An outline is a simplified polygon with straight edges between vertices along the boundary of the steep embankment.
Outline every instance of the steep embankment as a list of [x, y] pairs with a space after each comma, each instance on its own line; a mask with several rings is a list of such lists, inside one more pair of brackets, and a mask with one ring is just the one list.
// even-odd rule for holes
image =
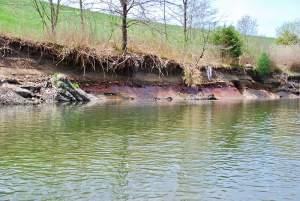
[[[296, 98], [299, 94], [299, 77], [290, 77], [284, 74], [275, 74], [261, 81], [252, 68], [230, 68], [202, 66], [193, 67], [193, 71], [185, 71], [188, 67], [171, 60], [162, 59], [153, 55], [132, 54], [124, 55], [100, 55], [94, 50], [86, 47], [70, 48], [51, 43], [39, 43], [1, 36], [0, 39], [0, 51], [1, 55], [0, 66], [0, 79], [2, 80], [0, 84], [3, 91], [3, 83], [20, 83], [28, 89], [34, 89], [37, 84], [42, 91], [46, 89], [50, 80], [55, 73], [64, 73], [74, 82], [78, 83], [82, 89], [91, 93], [105, 97], [117, 97], [122, 99], [137, 100], [172, 101], [197, 101], [211, 99], [265, 99]], [[183, 78], [187, 79], [188, 76], [191, 82], [198, 81], [193, 87], [186, 86]], [[207, 71], [212, 70], [208, 80]], [[45, 96], [42, 92], [38, 96]], [[53, 101], [59, 100], [55, 97]]]

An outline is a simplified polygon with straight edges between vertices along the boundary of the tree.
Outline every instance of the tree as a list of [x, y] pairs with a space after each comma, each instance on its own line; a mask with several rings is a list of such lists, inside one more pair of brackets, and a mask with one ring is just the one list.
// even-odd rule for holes
[[214, 33], [213, 38], [213, 43], [216, 45], [220, 46], [221, 53], [221, 57], [223, 58], [228, 57], [235, 59], [240, 58], [238, 57], [242, 55], [242, 40], [240, 39], [240, 35], [238, 31], [237, 32], [233, 26], [231, 26], [227, 27], [221, 28]]
[[44, 2], [46, 1], [38, 0], [32, 0], [33, 5], [35, 9], [38, 13], [40, 17], [44, 27], [46, 28], [49, 33], [50, 31], [52, 35], [55, 35], [59, 17], [60, 11], [61, 0], [55, 0], [57, 1], [52, 0], [48, 0], [48, 3]]
[[258, 34], [257, 33], [257, 29], [258, 27], [257, 20], [252, 17], [248, 15], [245, 15], [238, 21], [237, 26], [237, 30], [242, 34], [243, 34], [246, 44], [246, 49], [248, 49], [249, 39], [248, 35], [249, 36]]
[[257, 25], [257, 20], [252, 17], [248, 15], [245, 15], [239, 20], [237, 24], [237, 28], [239, 32], [246, 36], [252, 35], [256, 35], [257, 33], [258, 23]]
[[257, 66], [256, 70], [261, 77], [263, 77], [269, 75], [271, 72], [271, 61], [268, 55], [269, 54], [263, 53], [262, 53], [259, 58], [257, 62]]
[[295, 45], [300, 43], [300, 20], [298, 20], [294, 21], [285, 23], [277, 29], [277, 33], [278, 37], [276, 42], [280, 45]]
[[179, 23], [180, 23], [183, 28], [183, 39], [185, 46], [186, 46], [188, 42], [192, 40], [192, 37], [193, 29], [203, 30], [206, 29], [211, 29], [215, 23], [215, 19], [216, 11], [211, 4], [211, 0], [178, 0], [180, 1], [175, 1], [175, 3], [169, 3], [172, 8], [170, 9], [171, 13], [171, 18]]
[[116, 15], [121, 17], [121, 26], [120, 24], [122, 35], [122, 47], [121, 47], [124, 54], [127, 53], [128, 45], [128, 28], [132, 26], [141, 23], [147, 24], [151, 21], [147, 18], [147, 9], [149, 9], [155, 5], [160, 1], [156, 0], [99, 0], [99, 5], [102, 11], [108, 12], [113, 15]]
[[299, 38], [296, 34], [291, 32], [287, 30], [283, 32], [282, 32], [277, 39], [276, 42], [278, 45], [282, 45], [286, 46], [295, 45], [299, 43], [300, 43], [300, 39]]
[[185, 45], [186, 45], [189, 40], [188, 27], [189, 22], [190, 22], [193, 17], [193, 12], [191, 12], [192, 7], [193, 9], [193, 4], [197, 1], [195, 0], [182, 0], [181, 3], [174, 3], [171, 5], [175, 7], [175, 9], [172, 9], [173, 15], [171, 16], [175, 19], [182, 25], [183, 29], [183, 37]]
[[182, 0], [183, 16], [183, 22], [184, 36], [184, 40], [186, 44], [188, 40], [188, 38], [187, 27], [189, 18], [188, 17], [188, 9], [190, 5], [189, 6], [189, 2], [192, 2], [188, 0]]
[[170, 3], [166, 0], [160, 0], [160, 5], [164, 6], [163, 7], [163, 15], [164, 31], [165, 39], [168, 40], [167, 25], [167, 4]]
[[299, 37], [300, 37], [300, 20], [294, 20], [296, 21], [287, 22], [280, 26], [277, 30], [277, 34], [280, 35], [287, 31], [296, 35]]
[[208, 45], [211, 34], [215, 29], [217, 24], [217, 20], [216, 17], [217, 11], [213, 7], [210, 0], [193, 0], [192, 6], [193, 5], [192, 9], [190, 10], [189, 31], [189, 36], [190, 40], [197, 38], [201, 41], [201, 52], [199, 56], [199, 59], [203, 58], [204, 55]]
[[130, 3], [132, 3], [132, 5], [126, 0], [120, 0], [121, 5], [122, 9], [122, 40], [122, 49], [124, 52], [127, 51], [128, 38], [128, 34], [127, 31], [128, 25], [127, 21], [128, 13], [133, 5], [134, 1]]
[[84, 30], [84, 23], [83, 8], [83, 0], [79, 0], [80, 13], [81, 25], [82, 30]]

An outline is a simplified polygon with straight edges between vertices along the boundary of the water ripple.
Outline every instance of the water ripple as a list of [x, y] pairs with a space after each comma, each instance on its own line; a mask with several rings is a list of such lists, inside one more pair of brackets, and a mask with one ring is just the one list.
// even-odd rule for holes
[[20, 107], [0, 108], [0, 200], [296, 200], [300, 200], [300, 122], [299, 103], [295, 101], [282, 102], [236, 103], [218, 103], [198, 105], [176, 105], [170, 106], [148, 105], [131, 105], [83, 107], [78, 106]]

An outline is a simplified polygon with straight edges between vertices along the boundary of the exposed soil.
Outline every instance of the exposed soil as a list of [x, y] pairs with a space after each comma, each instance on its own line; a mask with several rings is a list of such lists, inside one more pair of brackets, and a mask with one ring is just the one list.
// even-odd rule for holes
[[[138, 55], [134, 54], [122, 55], [98, 55], [95, 50], [84, 47], [68, 48], [57, 44], [49, 43], [39, 43], [0, 36], [0, 104], [3, 97], [7, 97], [1, 104], [6, 104], [11, 101], [25, 105], [27, 101], [17, 96], [13, 95], [4, 87], [3, 83], [12, 82], [19, 82], [10, 84], [20, 84], [23, 86], [40, 86], [44, 91], [46, 84], [55, 73], [63, 73], [72, 81], [79, 84], [82, 89], [90, 93], [98, 95], [103, 95], [108, 98], [117, 97], [121, 99], [142, 101], [146, 100], [157, 101], [183, 101], [190, 100], [199, 101], [203, 100], [242, 99], [264, 99], [299, 98], [299, 77], [292, 77], [282, 74], [275, 74], [262, 80], [258, 77], [252, 68], [232, 68], [212, 67], [213, 76], [209, 80], [206, 73], [207, 66], [197, 68], [201, 77], [202, 83], [192, 87], [186, 86], [183, 81], [184, 69], [183, 65], [171, 60], [165, 60], [152, 55]], [[39, 102], [31, 101], [30, 103], [38, 104]], [[44, 96], [43, 93], [38, 96]]]

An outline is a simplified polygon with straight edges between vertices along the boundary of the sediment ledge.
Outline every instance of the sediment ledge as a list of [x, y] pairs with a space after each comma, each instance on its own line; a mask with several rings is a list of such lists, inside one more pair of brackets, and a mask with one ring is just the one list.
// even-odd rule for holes
[[[193, 78], [198, 81], [191, 87], [187, 86], [184, 78], [187, 66], [172, 60], [162, 59], [154, 55], [133, 54], [123, 55], [99, 55], [95, 49], [84, 47], [66, 47], [53, 43], [42, 43], [3, 36], [0, 36], [0, 104], [34, 104], [64, 102], [86, 102], [91, 100], [95, 101], [97, 96], [101, 96], [101, 100], [115, 98], [122, 100], [137, 101], [191, 101], [237, 99], [266, 99], [299, 98], [300, 76], [291, 76], [281, 73], [274, 73], [268, 77], [261, 79], [252, 67], [223, 67], [207, 65], [203, 66], [197, 66], [193, 68]], [[60, 81], [59, 87], [53, 85], [53, 79], [58, 73], [66, 75]]]
[[0, 105], [36, 105], [44, 103], [85, 103], [93, 101], [98, 101], [98, 98], [92, 95], [87, 93], [71, 83], [65, 75], [59, 74], [39, 82], [27, 82], [24, 80], [8, 79], [4, 79], [0, 80]]

